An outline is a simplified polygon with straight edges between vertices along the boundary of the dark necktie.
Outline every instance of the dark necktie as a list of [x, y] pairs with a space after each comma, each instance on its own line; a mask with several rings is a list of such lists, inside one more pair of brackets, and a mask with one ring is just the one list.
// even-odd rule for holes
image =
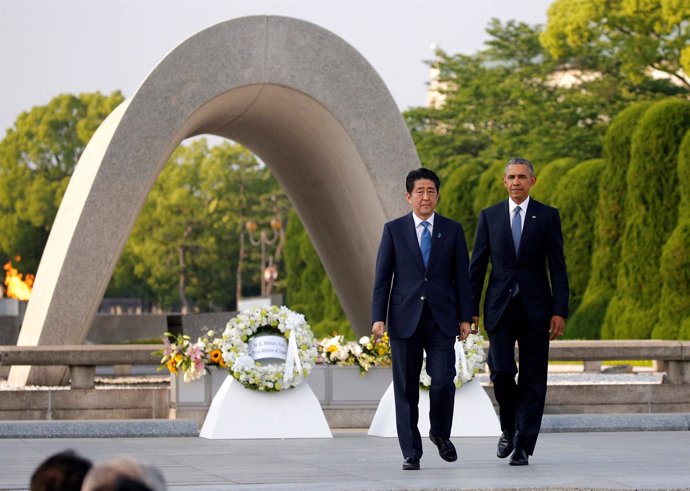
[[422, 255], [423, 261], [426, 268], [429, 259], [431, 244], [431, 236], [428, 227], [430, 223], [426, 221], [422, 221], [421, 224], [423, 227], [423, 231], [421, 235], [420, 247]]
[[[519, 249], [521, 234], [521, 230], [522, 226], [520, 216], [521, 209], [520, 206], [516, 206], [514, 213], [514, 216], [512, 220], [512, 234], [516, 255], [517, 255]], [[519, 286], [516, 282], [513, 292], [512, 296], [516, 296], [519, 291]]]
[[521, 234], [521, 230], [522, 226], [520, 216], [521, 209], [519, 205], [518, 207], [516, 207], [514, 212], [514, 216], [512, 220], [512, 236], [516, 254], [519, 249]]

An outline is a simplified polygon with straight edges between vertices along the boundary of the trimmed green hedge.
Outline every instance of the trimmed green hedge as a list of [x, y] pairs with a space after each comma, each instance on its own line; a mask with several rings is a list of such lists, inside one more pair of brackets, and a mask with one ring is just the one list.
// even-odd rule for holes
[[652, 337], [663, 339], [690, 339], [690, 163], [690, 131], [687, 131], [681, 144], [678, 157], [678, 167], [680, 203], [678, 209], [679, 215], [678, 224], [663, 248], [661, 260], [660, 272], [663, 284], [661, 294], [659, 321], [652, 331]]
[[[474, 200], [474, 209], [475, 217], [478, 217], [480, 212], [484, 209], [497, 203], [504, 199], [507, 199], [507, 192], [503, 184], [503, 178], [506, 162], [501, 161], [497, 161], [492, 164], [481, 174], [475, 191]], [[476, 221], [473, 226], [476, 228]]]
[[602, 325], [607, 308], [615, 289], [620, 253], [620, 243], [625, 227], [624, 205], [626, 193], [626, 177], [630, 159], [631, 138], [639, 122], [652, 103], [651, 102], [635, 103], [619, 113], [612, 122], [606, 135], [604, 165], [599, 183], [598, 200], [595, 215], [594, 238], [591, 268], [588, 283], [579, 307], [568, 320], [567, 335], [586, 339], [613, 338], [613, 332], [601, 332]]
[[535, 186], [531, 190], [530, 195], [539, 201], [549, 205], [554, 206], [554, 199], [560, 179], [577, 164], [577, 159], [569, 157], [564, 157], [552, 161], [546, 165], [541, 169], [536, 169], [537, 179]]
[[440, 199], [438, 203], [438, 208], [439, 213], [455, 220], [462, 224], [469, 248], [473, 244], [477, 221], [477, 215], [474, 210], [474, 202], [475, 192], [482, 170], [481, 165], [474, 163], [467, 163], [455, 169], [446, 180], [441, 183]]
[[682, 137], [690, 127], [690, 101], [671, 99], [656, 103], [645, 113], [632, 138], [631, 161], [627, 176], [627, 192], [625, 204], [626, 225], [621, 246], [621, 260], [618, 273], [616, 293], [609, 304], [604, 321], [604, 329], [618, 339], [648, 339], [659, 317], [659, 302], [661, 298], [662, 282], [659, 272], [662, 248], [677, 224], [678, 208], [678, 151]]
[[[604, 159], [592, 159], [578, 164], [570, 169], [560, 180], [553, 198], [553, 205], [559, 209], [564, 239], [564, 250], [568, 272], [570, 291], [569, 309], [575, 312], [581, 301], [590, 276], [592, 251], [594, 236], [594, 221], [592, 217], [592, 204], [597, 202], [597, 193], [600, 175], [604, 166]], [[579, 338], [592, 338], [595, 333], [580, 329], [574, 329], [569, 325], [567, 331], [568, 337]]]

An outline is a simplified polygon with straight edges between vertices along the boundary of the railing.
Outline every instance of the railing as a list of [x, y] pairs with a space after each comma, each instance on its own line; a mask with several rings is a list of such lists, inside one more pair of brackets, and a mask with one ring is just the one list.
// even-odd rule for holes
[[[155, 365], [160, 361], [152, 353], [161, 349], [161, 345], [152, 344], [148, 345], [87, 345], [21, 346], [0, 346], [0, 366], [22, 365], [37, 366], [68, 366], [70, 370], [72, 388], [90, 388], [94, 386], [95, 367], [106, 365]], [[673, 384], [690, 384], [690, 341], [633, 340], [599, 341], [578, 341], [562, 340], [551, 342], [549, 356], [550, 361], [650, 360], [656, 360], [666, 373], [666, 382]], [[489, 349], [486, 342], [484, 348]]]
[[95, 366], [120, 365], [153, 365], [158, 364], [159, 360], [153, 353], [163, 347], [159, 344], [150, 344], [146, 345], [53, 345], [31, 346], [0, 346], [0, 366], [20, 365], [25, 366], [69, 366], [71, 383], [71, 388], [94, 388]]
[[634, 340], [572, 341], [568, 340], [550, 342], [549, 359], [555, 361], [581, 361], [626, 360], [650, 360], [659, 361], [658, 366], [661, 370], [666, 372], [666, 382], [673, 384], [690, 384], [690, 341]]

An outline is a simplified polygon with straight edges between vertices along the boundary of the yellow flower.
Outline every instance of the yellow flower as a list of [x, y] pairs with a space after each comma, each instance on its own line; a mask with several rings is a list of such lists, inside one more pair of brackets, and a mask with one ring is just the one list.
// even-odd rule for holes
[[335, 345], [331, 345], [329, 346], [328, 346], [326, 351], [330, 353], [338, 351], [338, 347]]
[[212, 363], [220, 365], [223, 360], [222, 356], [222, 352], [218, 349], [213, 349], [209, 354], [209, 358], [211, 362]]
[[174, 358], [171, 357], [167, 362], [166, 365], [170, 373], [175, 374], [177, 373], [177, 366]]

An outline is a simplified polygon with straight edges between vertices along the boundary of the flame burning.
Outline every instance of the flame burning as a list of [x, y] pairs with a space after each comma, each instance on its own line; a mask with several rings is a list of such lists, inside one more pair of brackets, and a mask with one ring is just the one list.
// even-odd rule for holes
[[[26, 274], [26, 279], [23, 279], [23, 274], [19, 273], [12, 265], [12, 261], [8, 261], [3, 267], [6, 273], [4, 282], [6, 289], [5, 295], [9, 298], [14, 298], [20, 300], [29, 300], [31, 295], [32, 288], [34, 281], [34, 275], [30, 274]], [[18, 262], [21, 258], [17, 257]]]

